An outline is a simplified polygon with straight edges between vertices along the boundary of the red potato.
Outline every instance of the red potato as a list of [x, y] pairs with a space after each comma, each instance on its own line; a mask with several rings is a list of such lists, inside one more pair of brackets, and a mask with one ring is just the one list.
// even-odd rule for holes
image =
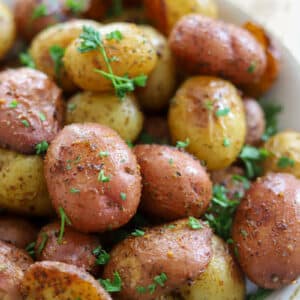
[[129, 148], [116, 132], [105, 126], [91, 123], [67, 125], [55, 138], [48, 150], [45, 162], [45, 176], [52, 202], [57, 212], [63, 209], [74, 227], [81, 232], [100, 232], [117, 228], [127, 223], [135, 214], [140, 201], [141, 189], [141, 180], [139, 168], [135, 157]]
[[266, 70], [267, 59], [263, 48], [257, 40], [246, 30], [222, 21], [218, 21], [196, 14], [192, 14], [184, 17], [177, 23], [171, 33], [169, 40], [170, 46], [180, 68], [191, 74], [202, 74], [222, 77], [231, 81], [237, 85], [248, 84], [257, 82], [262, 76]]

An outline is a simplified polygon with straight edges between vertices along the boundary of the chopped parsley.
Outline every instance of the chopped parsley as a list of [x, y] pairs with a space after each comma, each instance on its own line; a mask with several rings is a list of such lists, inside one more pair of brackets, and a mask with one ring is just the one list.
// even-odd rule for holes
[[158, 285], [159, 286], [164, 287], [165, 283], [166, 282], [168, 278], [166, 274], [163, 271], [162, 273], [154, 277], [153, 281], [154, 282], [147, 286], [148, 287], [138, 286], [136, 287], [136, 291], [141, 294], [144, 294], [148, 292], [152, 295], [155, 291]]
[[64, 56], [65, 52], [65, 49], [58, 45], [54, 45], [49, 48], [49, 53], [51, 58], [54, 63], [54, 68], [56, 77], [59, 79], [60, 79], [61, 75], [61, 71], [64, 65], [62, 60]]
[[106, 35], [106, 39], [108, 40], [112, 40], [121, 41], [123, 39], [123, 35], [122, 34], [119, 30], [116, 30], [111, 32], [107, 34]]
[[127, 144], [129, 148], [133, 148], [134, 147], [133, 143], [129, 140], [127, 140], [126, 143]]
[[28, 121], [24, 119], [25, 120], [21, 120], [21, 123], [27, 128], [31, 127], [30, 126], [29, 122]]
[[240, 231], [241, 235], [245, 238], [248, 236], [248, 232], [246, 230], [242, 229]]
[[263, 300], [267, 298], [272, 292], [272, 290], [267, 290], [262, 288], [258, 288], [258, 289], [255, 293], [247, 295], [247, 300]]
[[60, 226], [60, 230], [59, 235], [57, 240], [58, 244], [62, 244], [62, 242], [65, 230], [65, 224], [71, 225], [71, 221], [70, 220], [66, 214], [63, 208], [61, 207], [59, 207], [59, 211], [61, 222]]
[[243, 187], [246, 189], [249, 189], [250, 187], [250, 182], [245, 176], [239, 175], [235, 174], [237, 175], [233, 175], [232, 178], [232, 180], [236, 182], [240, 182], [243, 183]]
[[177, 141], [176, 146], [177, 149], [184, 149], [188, 147], [190, 143], [190, 141], [188, 137], [185, 141]]
[[164, 287], [164, 285], [168, 278], [166, 274], [165, 273], [161, 273], [161, 274], [154, 277], [154, 282], [162, 287]]
[[33, 21], [37, 19], [48, 15], [47, 6], [43, 3], [40, 4], [35, 7], [31, 17]]
[[224, 138], [223, 142], [223, 146], [225, 147], [229, 147], [231, 144], [230, 140], [228, 138]]
[[96, 264], [99, 265], [103, 265], [107, 264], [110, 259], [110, 255], [100, 246], [93, 250], [93, 255], [95, 255], [96, 259]]
[[144, 231], [139, 229], [135, 229], [135, 231], [131, 233], [131, 235], [137, 237], [144, 236], [145, 232]]
[[26, 52], [22, 52], [21, 54], [20, 52], [19, 59], [22, 65], [24, 65], [30, 68], [35, 69], [36, 67], [35, 63], [33, 59], [30, 54]]
[[253, 74], [256, 69], [256, 62], [252, 61], [254, 62], [251, 62], [250, 66], [248, 67], [247, 72], [252, 74], [252, 72]]
[[214, 102], [212, 100], [209, 100], [205, 101], [204, 105], [207, 110], [212, 111], [213, 109]]
[[13, 100], [9, 103], [8, 107], [11, 108], [17, 108], [17, 107], [19, 104], [20, 103], [16, 101], [18, 100]]
[[141, 294], [143, 294], [147, 293], [147, 288], [146, 288], [142, 286], [137, 286], [136, 289], [137, 292]]
[[127, 197], [126, 193], [121, 192], [120, 195], [121, 198], [124, 202], [127, 198]]
[[221, 117], [226, 116], [230, 113], [230, 109], [228, 108], [224, 108], [222, 109], [218, 109], [215, 114], [216, 114], [217, 117]]
[[46, 118], [45, 113], [44, 115], [41, 111], [39, 114], [39, 117], [42, 122], [46, 121]]
[[69, 103], [67, 106], [67, 110], [70, 112], [74, 111], [77, 107], [78, 106], [74, 103]]
[[36, 242], [32, 242], [30, 243], [26, 246], [25, 250], [34, 260], [35, 256], [35, 248]]
[[45, 247], [47, 243], [49, 237], [48, 237], [47, 233], [43, 232], [42, 235], [42, 240], [37, 250], [37, 254], [40, 255]]
[[114, 272], [114, 277], [112, 282], [110, 279], [99, 279], [100, 284], [101, 284], [106, 291], [111, 293], [114, 292], [120, 292], [122, 287], [122, 281], [120, 276], [118, 272]]
[[188, 224], [190, 228], [195, 230], [200, 229], [204, 228], [203, 227], [203, 226], [198, 219], [194, 218], [195, 217], [190, 216], [188, 220]]
[[85, 7], [85, 1], [83, 0], [66, 0], [65, 4], [68, 9], [74, 14], [78, 14], [84, 11]]
[[174, 159], [172, 158], [171, 157], [168, 161], [170, 165], [173, 165], [174, 163]]
[[46, 153], [49, 146], [50, 145], [46, 142], [48, 141], [43, 141], [39, 143], [35, 146], [36, 154], [38, 155]]
[[101, 169], [98, 175], [98, 181], [100, 181], [104, 183], [106, 183], [110, 181], [110, 177], [105, 175], [104, 172], [103, 168], [102, 171]]
[[71, 188], [70, 191], [70, 193], [80, 193], [80, 190], [76, 188]]
[[148, 290], [151, 295], [155, 292], [156, 288], [156, 284], [152, 283], [154, 284], [150, 284], [148, 287]]
[[108, 157], [110, 155], [108, 151], [101, 151], [100, 150], [99, 155], [101, 158]]
[[279, 168], [285, 168], [294, 167], [295, 165], [295, 160], [285, 156], [283, 156], [278, 160], [277, 165]]

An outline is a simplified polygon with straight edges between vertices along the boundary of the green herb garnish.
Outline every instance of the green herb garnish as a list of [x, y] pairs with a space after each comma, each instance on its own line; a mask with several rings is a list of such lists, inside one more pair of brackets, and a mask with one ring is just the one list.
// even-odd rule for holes
[[69, 103], [67, 106], [67, 110], [70, 112], [74, 111], [76, 109], [77, 105], [74, 103]]
[[35, 248], [36, 242], [32, 242], [30, 243], [26, 246], [25, 250], [34, 260], [35, 256]]
[[225, 147], [229, 147], [231, 144], [230, 140], [228, 138], [224, 138], [223, 142], [223, 146]]
[[195, 217], [190, 216], [188, 220], [188, 224], [190, 228], [195, 229], [193, 230], [202, 229], [203, 227], [203, 226], [198, 219], [194, 218]]
[[34, 61], [30, 54], [26, 52], [21, 52], [19, 56], [19, 61], [20, 59], [21, 64], [33, 69], [36, 69], [36, 66]]
[[54, 67], [55, 73], [57, 78], [60, 79], [61, 75], [61, 71], [64, 65], [63, 62], [63, 58], [65, 53], [65, 49], [58, 45], [54, 45], [49, 48], [49, 53], [51, 58], [54, 63]]
[[101, 182], [105, 183], [110, 181], [110, 177], [105, 175], [104, 172], [103, 168], [102, 171], [101, 169], [98, 175], [98, 181], [102, 181]]
[[285, 156], [283, 156], [278, 160], [277, 165], [279, 168], [285, 168], [294, 167], [295, 165], [295, 160]]
[[184, 149], [189, 146], [190, 142], [189, 138], [188, 138], [184, 141], [177, 141], [176, 146], [177, 149]]
[[31, 17], [33, 21], [34, 20], [35, 20], [41, 17], [47, 16], [48, 15], [47, 6], [43, 3], [41, 4], [40, 4], [35, 7]]
[[8, 107], [11, 108], [17, 108], [17, 107], [19, 104], [20, 103], [16, 101], [18, 100], [13, 100], [9, 103]]
[[168, 278], [166, 274], [165, 273], [161, 273], [160, 275], [155, 276], [153, 281], [157, 284], [161, 286], [162, 287], [164, 287], [164, 285]]
[[108, 157], [110, 155], [108, 151], [101, 151], [100, 150], [99, 155], [101, 158]]
[[85, 3], [84, 0], [66, 0], [65, 4], [66, 6], [72, 13], [77, 15], [78, 14], [84, 11], [85, 7]]
[[114, 277], [112, 282], [110, 279], [99, 279], [100, 284], [101, 284], [106, 291], [111, 293], [114, 292], [120, 292], [122, 287], [122, 281], [120, 276], [118, 272], [114, 272]]
[[29, 122], [28, 121], [24, 119], [25, 120], [21, 120], [21, 123], [27, 128], [31, 127], [30, 126]]
[[59, 213], [61, 221], [60, 228], [60, 230], [59, 235], [57, 240], [58, 244], [61, 244], [62, 242], [65, 230], [65, 224], [71, 225], [71, 221], [70, 220], [66, 214], [63, 208], [61, 207], [59, 207]]
[[39, 114], [39, 117], [42, 122], [46, 121], [46, 118], [45, 113], [44, 115], [41, 111]]
[[96, 259], [96, 264], [99, 265], [103, 265], [107, 264], [110, 259], [110, 255], [103, 249], [102, 248], [101, 246], [100, 246], [95, 249], [94, 249], [92, 253], [95, 255], [97, 260]]
[[120, 195], [121, 198], [124, 202], [127, 198], [127, 197], [126, 193], [121, 192]]
[[135, 229], [135, 231], [131, 233], [131, 235], [137, 237], [144, 236], [145, 232], [144, 231], [139, 229]]
[[222, 109], [218, 109], [215, 114], [216, 114], [217, 117], [227, 116], [230, 112], [230, 109], [228, 108], [224, 108]]
[[247, 295], [247, 300], [263, 300], [267, 298], [272, 292], [272, 290], [267, 290], [262, 288], [258, 288], [258, 289], [255, 293]]
[[112, 40], [121, 41], [123, 39], [123, 35], [122, 34], [119, 30], [116, 30], [111, 32], [107, 34], [106, 35], [106, 39], [108, 40]]
[[50, 145], [46, 142], [48, 141], [43, 141], [39, 143], [35, 146], [36, 154], [38, 155], [46, 153], [49, 146]]
[[70, 191], [70, 193], [80, 193], [80, 190], [76, 188], [71, 188]]
[[49, 237], [48, 236], [44, 231], [42, 234], [42, 240], [37, 250], [37, 254], [40, 255], [45, 247]]
[[256, 62], [253, 61], [250, 65], [247, 70], [247, 72], [252, 74], [252, 72], [253, 74], [256, 69]]

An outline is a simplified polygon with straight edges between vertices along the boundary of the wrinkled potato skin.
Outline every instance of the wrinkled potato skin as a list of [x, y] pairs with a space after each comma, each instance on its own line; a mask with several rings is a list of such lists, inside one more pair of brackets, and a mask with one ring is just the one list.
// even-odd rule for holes
[[46, 183], [43, 174], [43, 161], [41, 157], [35, 155], [35, 156], [24, 155], [8, 150], [0, 149], [0, 207], [4, 208], [10, 211], [23, 214], [42, 216], [51, 215], [53, 211], [47, 190]]
[[90, 122], [102, 124], [114, 129], [125, 141], [135, 141], [142, 129], [144, 119], [143, 114], [140, 110], [136, 99], [133, 94], [127, 94], [121, 102], [114, 92], [98, 93], [85, 91], [87, 92], [78, 93], [69, 100], [66, 118], [67, 124]]
[[74, 40], [81, 34], [83, 26], [92, 26], [96, 27], [101, 25], [96, 22], [88, 20], [74, 20], [63, 23], [57, 24], [40, 32], [32, 41], [29, 51], [38, 69], [45, 73], [51, 78], [55, 80], [64, 90], [69, 92], [76, 90], [76, 85], [72, 81], [66, 70], [63, 65], [58, 75], [55, 70], [55, 64], [50, 55], [49, 49], [53, 46], [59, 46], [64, 49]]
[[[81, 233], [75, 230], [70, 227], [66, 227], [64, 232], [63, 239], [61, 244], [58, 243], [58, 237], [60, 230], [60, 222], [55, 222], [43, 227], [39, 233], [35, 248], [36, 258], [40, 261], [56, 261], [74, 265], [96, 275], [97, 275], [99, 269], [96, 264], [96, 258], [93, 254], [93, 250], [100, 246], [98, 238], [95, 236]], [[47, 237], [45, 245], [40, 252], [41, 243], [45, 240], [45, 236]]]
[[169, 41], [171, 49], [180, 68], [191, 74], [203, 74], [221, 77], [227, 79], [236, 85], [248, 84], [256, 82], [261, 78], [265, 71], [267, 59], [263, 48], [251, 34], [246, 30], [222, 21], [218, 21], [198, 15], [193, 14], [182, 18], [175, 26], [170, 36]]
[[245, 284], [243, 276], [237, 264], [231, 254], [228, 245], [221, 239], [216, 236], [212, 236], [212, 245], [213, 253], [212, 258], [207, 268], [202, 275], [190, 285], [188, 285], [182, 289], [182, 295], [184, 300], [245, 300]]
[[[103, 26], [98, 30], [103, 38], [103, 42], [108, 58], [117, 57], [119, 61], [112, 61], [110, 64], [115, 75], [120, 76], [127, 74], [131, 78], [141, 75], [148, 75], [155, 67], [157, 60], [157, 55], [152, 45], [143, 35], [141, 31], [136, 25], [127, 23], [114, 23]], [[67, 71], [75, 83], [83, 89], [93, 91], [110, 91], [114, 90], [111, 81], [94, 71], [96, 68], [108, 72], [104, 59], [99, 50], [90, 51], [85, 53], [81, 53], [77, 50], [81, 43], [81, 39], [76, 39], [67, 47], [64, 58], [64, 63]], [[106, 35], [116, 30], [120, 31], [123, 37], [119, 42], [114, 39], [108, 41], [105, 37]]]
[[[226, 168], [236, 159], [244, 143], [246, 131], [246, 124], [243, 103], [235, 87], [227, 81], [212, 77], [199, 76], [188, 79], [178, 90], [170, 106], [168, 120], [171, 134], [173, 142], [180, 141], [185, 141], [188, 137], [190, 141], [187, 151], [193, 154], [200, 160], [204, 160], [209, 170], [214, 170]], [[216, 117], [217, 110], [225, 108], [229, 108], [230, 112], [225, 116]], [[230, 143], [228, 147], [224, 147], [224, 139], [229, 139]], [[213, 101], [213, 106], [207, 109], [207, 101]]]
[[215, 0], [163, 0], [144, 0], [145, 7], [147, 16], [150, 21], [153, 22], [156, 28], [166, 35], [170, 35], [169, 34], [174, 26], [180, 18], [188, 14], [193, 13], [201, 14], [213, 18], [218, 18], [218, 8]]
[[5, 216], [0, 216], [0, 240], [14, 245], [19, 248], [25, 248], [28, 244], [32, 242], [36, 239], [38, 231], [36, 227], [28, 221], [19, 217]]
[[244, 272], [253, 282], [262, 287], [268, 289], [278, 289], [290, 283], [300, 275], [300, 261], [299, 257], [300, 253], [300, 205], [299, 201], [300, 185], [300, 181], [290, 174], [270, 173], [269, 174], [257, 180], [248, 191], [237, 210], [234, 221], [232, 233], [233, 240], [239, 254], [239, 262]]
[[208, 207], [212, 194], [212, 184], [205, 168], [201, 166], [200, 162], [190, 155], [168, 146], [152, 145], [139, 145], [134, 148], [134, 152], [141, 168], [143, 191], [141, 205], [142, 209], [148, 213], [166, 220], [175, 220], [190, 216], [199, 217], [204, 214]]
[[113, 300], [109, 295], [93, 277], [83, 270], [75, 266], [58, 262], [44, 261], [42, 262], [36, 262], [27, 270], [21, 283], [21, 293], [25, 300], [35, 300], [39, 299], [44, 300], [51, 300], [55, 299], [66, 300], [72, 299], [97, 300]]
[[[264, 162], [264, 169], [265, 173], [270, 172], [276, 172], [289, 173], [295, 176], [300, 179], [300, 133], [293, 131], [285, 131], [280, 133], [279, 133], [272, 137], [265, 143], [264, 148], [268, 150], [270, 154]], [[282, 168], [277, 165], [281, 157], [286, 157], [291, 159], [294, 163], [294, 166], [289, 166]]]
[[246, 144], [256, 146], [260, 144], [261, 144], [263, 135], [265, 130], [265, 119], [263, 110], [256, 100], [254, 99], [248, 98], [244, 98], [243, 101], [245, 109], [246, 117], [247, 129], [246, 140]]
[[168, 106], [170, 100], [172, 96], [176, 86], [176, 73], [174, 60], [167, 41], [166, 38], [153, 28], [149, 26], [140, 26], [140, 27], [144, 34], [149, 40], [152, 44], [156, 51], [158, 59], [157, 63], [154, 69], [148, 78], [146, 87], [137, 89], [136, 93], [139, 101], [144, 109], [151, 111], [160, 111]]
[[[140, 201], [141, 189], [141, 180], [139, 168], [135, 157], [129, 148], [116, 132], [105, 126], [91, 123], [67, 125], [57, 136], [48, 149], [45, 162], [45, 175], [53, 206], [58, 211], [61, 206], [71, 221], [73, 227], [82, 232], [100, 232], [118, 228], [127, 223], [135, 214]], [[103, 169], [103, 176], [109, 177], [109, 182], [103, 182], [97, 178]], [[108, 152], [108, 156], [102, 157], [98, 154], [102, 151]], [[122, 200], [121, 193], [126, 193], [126, 201]], [[78, 189], [78, 192], [71, 192], [72, 188]]]
[[[188, 226], [188, 219], [184, 219], [172, 224], [176, 227], [169, 229], [168, 224], [146, 230], [145, 235], [140, 237], [128, 237], [114, 248], [111, 253], [111, 258], [104, 270], [103, 278], [113, 278], [113, 272], [118, 271], [123, 283], [123, 287], [121, 291], [118, 295], [118, 299], [145, 300], [155, 299], [160, 296], [164, 295], [184, 284], [198, 277], [205, 269], [211, 258], [211, 238], [212, 234], [211, 229], [203, 224], [203, 229], [193, 230]], [[136, 287], [141, 286], [146, 287], [152, 283], [154, 277], [161, 274], [163, 271], [168, 278], [163, 287], [158, 286], [152, 295], [149, 293], [141, 294], [136, 291]]]
[[4, 3], [0, 2], [0, 26], [1, 30], [0, 37], [0, 61], [5, 55], [12, 46], [15, 39], [16, 33], [14, 18], [11, 11], [9, 9]]

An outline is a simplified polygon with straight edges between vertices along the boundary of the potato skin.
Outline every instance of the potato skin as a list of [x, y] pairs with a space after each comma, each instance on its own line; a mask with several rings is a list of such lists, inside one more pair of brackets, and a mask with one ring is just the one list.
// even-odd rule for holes
[[144, 0], [144, 3], [148, 19], [154, 24], [156, 28], [166, 35], [169, 35], [172, 29], [179, 19], [185, 15], [193, 13], [201, 14], [213, 18], [217, 18], [218, 14], [218, 8], [215, 0], [201, 1], [203, 0]]
[[[136, 212], [140, 200], [141, 190], [141, 180], [139, 168], [135, 157], [129, 148], [116, 132], [105, 126], [91, 123], [67, 125], [56, 137], [48, 149], [45, 162], [45, 176], [53, 205], [57, 212], [61, 206], [72, 223], [73, 227], [82, 232], [100, 232], [120, 227], [129, 221]], [[126, 200], [122, 199], [121, 193], [126, 194]], [[101, 157], [100, 152], [108, 153]], [[110, 178], [102, 181], [103, 176]]]
[[277, 289], [290, 283], [300, 275], [300, 261], [299, 257], [300, 251], [300, 205], [299, 201], [300, 181], [293, 176], [288, 174], [277, 173], [270, 173], [263, 177], [258, 179], [248, 191], [237, 210], [234, 221], [232, 235], [234, 242], [239, 254], [239, 262], [244, 272], [253, 282], [262, 287], [268, 289]]
[[[74, 265], [96, 275], [99, 271], [99, 268], [96, 264], [96, 258], [93, 254], [93, 250], [100, 246], [99, 239], [95, 236], [81, 233], [69, 227], [65, 227], [62, 243], [58, 244], [58, 237], [60, 230], [60, 222], [54, 222], [43, 227], [39, 233], [35, 247], [36, 258], [40, 261], [56, 261]], [[46, 245], [42, 248], [42, 242], [46, 240]]]
[[19, 248], [25, 248], [28, 244], [32, 242], [36, 239], [38, 231], [36, 227], [27, 220], [20, 217], [4, 216], [0, 216], [0, 240], [14, 245]]
[[228, 246], [223, 240], [216, 236], [212, 236], [212, 258], [206, 270], [190, 285], [188, 285], [181, 289], [181, 295], [184, 300], [241, 300], [245, 299], [245, 284], [243, 276], [237, 264], [231, 254]]
[[[188, 219], [183, 219], [175, 223], [160, 226], [146, 230], [145, 235], [138, 237], [128, 237], [116, 246], [111, 253], [111, 258], [104, 270], [103, 278], [113, 278], [113, 272], [118, 271], [123, 283], [121, 292], [117, 294], [117, 299], [146, 300], [155, 299], [160, 296], [164, 295], [184, 284], [198, 277], [204, 271], [210, 260], [212, 252], [211, 245], [211, 239], [212, 233], [210, 228], [203, 224], [203, 228], [198, 230], [192, 230], [188, 225]], [[138, 287], [147, 287], [153, 283], [154, 277], [163, 273], [167, 274], [167, 279], [163, 287], [158, 285], [152, 295], [148, 292], [141, 294], [135, 289]]]
[[23, 155], [13, 151], [5, 150], [0, 148], [0, 207], [16, 213], [40, 216], [45, 216], [53, 214], [53, 209], [49, 197], [45, 180], [43, 174], [43, 162], [42, 158], [36, 155], [35, 156]]
[[121, 102], [114, 92], [99, 93], [86, 91], [77, 94], [68, 101], [68, 108], [66, 116], [66, 124], [90, 122], [102, 124], [114, 129], [125, 141], [135, 141], [142, 129], [143, 123], [143, 114], [140, 110], [136, 99], [133, 94], [127, 94]]
[[83, 270], [75, 266], [59, 262], [44, 261], [34, 263], [25, 273], [24, 277], [21, 283], [21, 293], [25, 300], [34, 300], [38, 299], [45, 300], [52, 300], [56, 298], [62, 300], [76, 299], [93, 300], [113, 300], [109, 295], [93, 277]]
[[266, 68], [266, 56], [263, 48], [251, 34], [246, 30], [230, 24], [221, 21], [217, 21], [200, 15], [192, 14], [182, 18], [176, 25], [172, 31], [169, 40], [171, 49], [180, 68], [191, 74], [202, 74], [222, 77], [234, 83], [235, 85], [248, 84], [256, 82], [261, 78]]
[[208, 207], [212, 194], [212, 184], [205, 168], [201, 166], [200, 162], [189, 154], [168, 146], [154, 145], [139, 145], [134, 148], [134, 152], [141, 169], [143, 190], [142, 195], [141, 207], [148, 213], [166, 220], [175, 220], [190, 216], [199, 217], [204, 214]]
[[[293, 131], [285, 131], [279, 133], [272, 137], [265, 143], [264, 148], [268, 150], [271, 154], [268, 156], [264, 162], [264, 173], [271, 172], [290, 173], [300, 179], [300, 151], [299, 153], [300, 145], [300, 133]], [[292, 165], [281, 167], [279, 166], [280, 159], [285, 157], [288, 158], [292, 161]]]
[[[246, 124], [243, 104], [238, 92], [232, 84], [226, 81], [212, 77], [199, 76], [190, 78], [178, 89], [169, 109], [168, 122], [173, 142], [180, 141], [184, 141], [188, 138], [190, 142], [187, 151], [193, 154], [199, 159], [205, 162], [209, 170], [224, 169], [233, 163], [236, 159], [244, 143], [246, 131]], [[230, 109], [227, 115], [217, 116], [218, 112], [224, 109]], [[230, 145], [226, 146], [225, 141], [229, 141]]]
[[[117, 57], [118, 59], [110, 63], [114, 74], [118, 76], [124, 76], [125, 73], [131, 78], [141, 75], [148, 75], [155, 67], [157, 60], [157, 55], [151, 43], [143, 35], [141, 31], [136, 25], [127, 23], [114, 23], [103, 26], [98, 29], [103, 41], [108, 58]], [[91, 91], [113, 91], [114, 89], [110, 80], [106, 79], [100, 74], [94, 71], [96, 68], [108, 72], [104, 59], [99, 50], [90, 51], [85, 53], [81, 53], [77, 50], [81, 43], [81, 39], [76, 39], [67, 47], [64, 58], [64, 63], [67, 71], [75, 83], [83, 89]], [[114, 39], [110, 40], [105, 39], [106, 35], [116, 30], [120, 31], [123, 37], [120, 41]]]
[[[43, 141], [50, 142], [62, 127], [64, 112], [64, 105], [61, 95], [61, 91], [46, 75], [39, 71], [28, 68], [21, 68], [17, 69], [9, 69], [0, 73], [0, 147], [7, 148], [26, 154], [31, 154], [36, 152], [35, 148], [37, 144]], [[13, 101], [17, 102], [17, 107], [10, 107]]]

